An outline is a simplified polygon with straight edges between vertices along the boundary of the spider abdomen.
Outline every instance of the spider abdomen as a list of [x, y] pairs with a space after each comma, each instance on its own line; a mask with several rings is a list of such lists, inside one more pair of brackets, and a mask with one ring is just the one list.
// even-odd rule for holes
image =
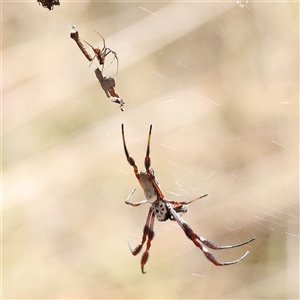
[[[148, 176], [146, 172], [147, 171], [141, 171], [140, 174], [140, 178], [141, 182], [144, 192], [146, 198], [148, 202], [152, 203], [156, 201], [158, 197], [157, 194], [157, 192], [151, 180]], [[152, 169], [150, 169], [150, 171], [153, 175], [154, 177], [154, 173]]]
[[165, 221], [169, 219], [170, 218], [170, 214], [169, 210], [167, 206], [164, 202], [165, 201], [160, 200], [158, 201], [153, 203], [151, 207], [152, 210], [156, 216], [159, 221]]

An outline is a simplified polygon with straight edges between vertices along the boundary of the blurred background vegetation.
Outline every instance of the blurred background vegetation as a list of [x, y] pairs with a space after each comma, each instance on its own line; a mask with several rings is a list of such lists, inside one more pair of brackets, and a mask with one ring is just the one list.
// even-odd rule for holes
[[[245, 299], [298, 299], [299, 295], [299, 105], [299, 2], [227, 2], [120, 2], [62, 1], [50, 12], [35, 1], [2, 2], [2, 200], [2, 298], [88, 298]], [[239, 243], [256, 236], [256, 241], [242, 248], [214, 252], [220, 261], [235, 260], [250, 249], [250, 254], [242, 263], [226, 267], [216, 267], [187, 239], [181, 229], [173, 222], [155, 222], [155, 234], [145, 275], [140, 272], [140, 256], [132, 257], [125, 239], [130, 236], [133, 247], [139, 244], [149, 205], [136, 208], [126, 206], [124, 202], [133, 188], [137, 188], [132, 201], [144, 200], [144, 195], [124, 155], [121, 137], [121, 123], [124, 123], [128, 149], [142, 170], [149, 127], [153, 123], [151, 151], [152, 165], [166, 198], [178, 201], [190, 200], [205, 193], [210, 195], [191, 205], [184, 219], [200, 235], [220, 245]], [[72, 24], [76, 24], [80, 35], [94, 46], [102, 47], [102, 41], [94, 29], [106, 37], [106, 45], [118, 53], [120, 65], [116, 90], [126, 103], [124, 113], [106, 97], [93, 73], [97, 63], [91, 66], [69, 36]], [[104, 71], [107, 76], [116, 74], [116, 67], [114, 63]]]

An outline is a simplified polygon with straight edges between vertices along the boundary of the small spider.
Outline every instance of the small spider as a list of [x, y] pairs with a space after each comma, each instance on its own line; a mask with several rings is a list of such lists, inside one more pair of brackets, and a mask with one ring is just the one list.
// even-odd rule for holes
[[98, 60], [100, 65], [102, 65], [102, 71], [103, 71], [105, 59], [108, 54], [112, 53], [115, 56], [109, 65], [110, 66], [113, 62], [115, 58], [117, 61], [117, 72], [115, 73], [118, 73], [119, 64], [118, 61], [117, 53], [112, 50], [111, 49], [106, 47], [105, 43], [105, 39], [103, 38], [101, 34], [99, 34], [95, 29], [94, 31], [102, 38], [103, 42], [103, 47], [100, 51], [100, 48], [95, 48], [90, 44], [86, 41], [81, 38], [81, 40], [82, 40], [93, 49], [95, 55], [93, 59], [94, 60], [95, 56]]
[[195, 201], [207, 196], [207, 194], [201, 196], [191, 201], [185, 202], [179, 202], [167, 200], [164, 196], [156, 179], [153, 170], [150, 166], [150, 144], [152, 125], [150, 125], [146, 154], [144, 163], [145, 165], [145, 171], [139, 172], [137, 167], [133, 158], [129, 156], [125, 141], [124, 128], [123, 123], [121, 127], [122, 132], [122, 136], [125, 154], [128, 162], [134, 169], [134, 173], [142, 188], [143, 188], [146, 199], [139, 202], [129, 202], [135, 190], [132, 191], [125, 202], [127, 204], [135, 207], [143, 204], [147, 202], [151, 204], [144, 229], [141, 243], [134, 249], [131, 248], [129, 238], [127, 239], [129, 248], [133, 256], [138, 255], [147, 239], [146, 250], [142, 256], [141, 263], [141, 270], [144, 275], [145, 273], [144, 268], [149, 256], [149, 251], [154, 235], [154, 225], [155, 215], [159, 222], [160, 221], [165, 221], [169, 219], [177, 222], [187, 236], [204, 254], [208, 260], [218, 266], [223, 266], [235, 264], [243, 260], [249, 253], [248, 250], [243, 256], [236, 260], [228, 262], [219, 262], [213, 254], [208, 251], [207, 247], [214, 250], [229, 249], [242, 246], [255, 240], [255, 237], [245, 242], [239, 244], [226, 246], [218, 246], [206, 239], [196, 234], [186, 222], [180, 216], [187, 211], [188, 205]]

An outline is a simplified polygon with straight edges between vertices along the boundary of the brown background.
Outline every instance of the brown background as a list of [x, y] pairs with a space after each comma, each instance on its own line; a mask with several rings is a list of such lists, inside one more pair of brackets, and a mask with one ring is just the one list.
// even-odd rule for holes
[[[2, 2], [2, 144], [3, 197], [2, 212], [3, 298], [176, 298], [180, 299], [237, 298], [299, 298], [299, 262], [298, 141], [299, 3], [284, 3], [250, 2], [243, 7], [235, 2], [227, 3], [117, 2], [61, 1], [61, 6], [49, 11], [34, 1]], [[149, 205], [135, 208], [123, 204], [133, 187], [137, 188], [133, 201], [144, 200], [144, 195], [123, 153], [120, 124], [124, 122], [128, 149], [142, 170], [149, 125], [153, 124], [151, 151], [152, 164], [166, 198], [178, 201], [190, 200], [207, 192], [209, 196], [191, 205], [184, 219], [199, 234], [220, 245], [236, 244], [256, 236], [256, 241], [241, 248], [214, 252], [220, 261], [235, 260], [249, 250], [250, 254], [241, 264], [225, 267], [216, 267], [187, 239], [181, 229], [173, 222], [155, 222], [156, 233], [144, 276], [140, 271], [140, 256], [132, 257], [126, 242], [127, 235], [134, 246], [139, 244]], [[103, 47], [95, 29], [105, 37], [107, 46], [118, 52], [120, 65], [116, 89], [126, 103], [124, 113], [106, 97], [93, 73], [96, 62], [92, 67], [69, 36], [72, 23], [76, 25], [81, 36], [95, 46]], [[105, 75], [114, 75], [117, 67], [114, 63], [105, 71]]]

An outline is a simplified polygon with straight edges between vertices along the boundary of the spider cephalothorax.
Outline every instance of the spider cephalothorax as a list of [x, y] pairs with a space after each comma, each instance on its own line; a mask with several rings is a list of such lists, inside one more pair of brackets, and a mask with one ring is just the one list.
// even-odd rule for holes
[[218, 266], [222, 266], [236, 264], [245, 258], [249, 254], [248, 250], [243, 256], [236, 260], [228, 262], [219, 262], [212, 253], [210, 253], [206, 247], [216, 250], [229, 249], [242, 246], [251, 242], [256, 238], [253, 238], [240, 244], [225, 246], [218, 246], [206, 239], [196, 234], [186, 222], [180, 216], [187, 211], [188, 205], [195, 201], [207, 196], [207, 194], [201, 196], [193, 200], [186, 202], [179, 202], [168, 200], [165, 198], [155, 177], [153, 169], [150, 166], [150, 142], [152, 129], [152, 125], [150, 125], [145, 161], [145, 171], [139, 172], [137, 167], [133, 158], [129, 156], [125, 141], [124, 128], [122, 123], [122, 136], [124, 149], [127, 160], [134, 170], [135, 175], [144, 191], [146, 199], [139, 202], [132, 203], [130, 200], [135, 190], [135, 188], [130, 194], [125, 203], [132, 206], [138, 206], [147, 202], [151, 204], [144, 229], [141, 243], [134, 249], [132, 249], [128, 240], [129, 248], [133, 255], [138, 255], [147, 239], [146, 250], [142, 256], [141, 265], [142, 273], [146, 273], [144, 270], [144, 266], [148, 260], [151, 243], [154, 237], [154, 225], [155, 215], [159, 222], [160, 221], [165, 221], [169, 219], [178, 223], [187, 236], [204, 254], [208, 260]]

